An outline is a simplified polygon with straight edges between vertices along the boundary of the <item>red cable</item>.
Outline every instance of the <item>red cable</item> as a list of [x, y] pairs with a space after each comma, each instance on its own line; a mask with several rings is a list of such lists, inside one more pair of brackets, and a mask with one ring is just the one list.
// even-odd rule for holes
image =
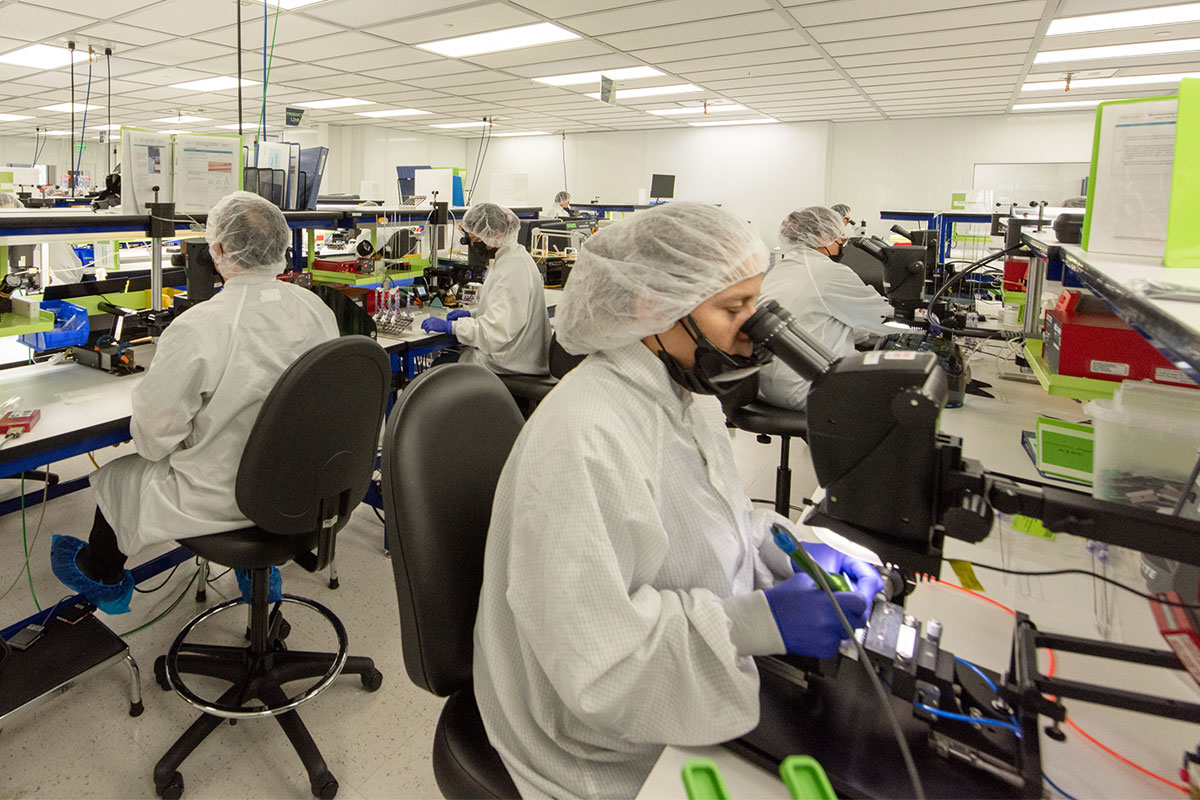
[[[1189, 791], [1187, 787], [1164, 778], [1148, 770], [1116, 752], [1096, 739], [1071, 720], [1066, 718], [1065, 723], [1090, 742], [1112, 757], [1151, 778], [1187, 794]], [[939, 578], [932, 578], [937, 583], [960, 591], [987, 602], [1015, 616], [1014, 610], [984, 595], [943, 580]], [[1055, 670], [1055, 650], [1047, 648], [1049, 660], [1047, 676], [1053, 677]]]

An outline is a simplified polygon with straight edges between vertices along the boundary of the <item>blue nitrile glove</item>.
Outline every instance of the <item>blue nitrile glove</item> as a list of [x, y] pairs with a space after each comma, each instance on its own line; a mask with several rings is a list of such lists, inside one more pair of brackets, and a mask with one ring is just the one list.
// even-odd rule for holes
[[421, 323], [422, 330], [427, 333], [441, 333], [452, 334], [452, 325], [449, 319], [445, 319], [437, 317], [429, 317]]
[[445, 318], [448, 321], [452, 321], [459, 318], [471, 316], [470, 311], [463, 309], [457, 309], [449, 312]]
[[[873, 565], [845, 554], [823, 543], [802, 542], [801, 545], [812, 559], [831, 575], [844, 574], [849, 577], [853, 591], [863, 597], [869, 607], [877, 593], [884, 588], [884, 582]], [[816, 586], [810, 577], [804, 575], [810, 586]], [[799, 567], [793, 563], [793, 569], [798, 571]]]
[[[796, 574], [785, 581], [764, 591], [770, 608], [788, 653], [824, 659], [835, 656], [841, 641], [846, 638], [846, 632], [825, 593], [820, 588], [814, 588], [812, 579], [803, 574]], [[834, 596], [850, 624], [856, 628], [865, 626], [867, 603], [857, 592], [836, 592]]]

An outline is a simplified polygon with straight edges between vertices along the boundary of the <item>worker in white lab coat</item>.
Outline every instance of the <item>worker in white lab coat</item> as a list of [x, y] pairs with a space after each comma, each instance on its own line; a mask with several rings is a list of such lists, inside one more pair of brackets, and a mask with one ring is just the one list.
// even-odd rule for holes
[[266, 200], [248, 192], [236, 192], [221, 200], [209, 213], [206, 235], [215, 265], [226, 282], [221, 293], [181, 315], [161, 336], [151, 366], [132, 393], [131, 435], [137, 452], [109, 462], [91, 476], [98, 506], [89, 543], [70, 537], [54, 536], [51, 565], [61, 581], [111, 614], [127, 611], [133, 580], [124, 566], [125, 558], [154, 543], [234, 530], [250, 524], [236, 505], [235, 484], [242, 451], [263, 402], [284, 370], [307, 349], [339, 336], [335, 316], [313, 292], [277, 279], [291, 235], [281, 211]]
[[[738, 218], [713, 206], [677, 202], [640, 213], [593, 236], [584, 245], [555, 317], [559, 339], [570, 353], [590, 353], [540, 405], [521, 431], [500, 477], [493, 505], [475, 633], [474, 690], [487, 732], [523, 797], [634, 797], [665, 745], [709, 745], [735, 738], [756, 727], [759, 679], [752, 656], [790, 652], [831, 657], [844, 637], [831, 601], [768, 540], [771, 523], [791, 524], [769, 510], [754, 510], [740, 484], [719, 401], [717, 375], [761, 363], [762, 355], [739, 329], [753, 311], [767, 254], [760, 240]], [[863, 623], [869, 602], [883, 583], [873, 568], [821, 545], [805, 545], [824, 566], [856, 575], [855, 590], [836, 597], [852, 622]]]
[[[69, 243], [61, 241], [54, 241], [46, 244], [48, 280], [45, 285], [80, 282], [84, 273], [82, 262]], [[0, 209], [24, 209], [24, 204], [17, 195], [0, 191]], [[39, 245], [35, 245], [33, 263], [35, 267], [41, 268], [43, 248]], [[0, 265], [6, 270], [8, 265]]]
[[570, 218], [574, 215], [570, 207], [571, 200], [571, 196], [567, 191], [563, 190], [555, 194], [553, 214], [556, 218]]
[[449, 312], [445, 318], [431, 317], [422, 322], [422, 329], [428, 333], [450, 333], [464, 346], [458, 359], [460, 363], [476, 363], [498, 373], [548, 374], [548, 355], [551, 332], [545, 301], [544, 282], [532, 257], [517, 241], [520, 221], [511, 210], [492, 203], [481, 203], [472, 206], [463, 217], [462, 230], [474, 241], [481, 241], [495, 257], [487, 271], [475, 310], [458, 309]]
[[[776, 300], [796, 317], [797, 324], [839, 356], [853, 354], [856, 339], [872, 333], [881, 334], [892, 332], [884, 323], [894, 312], [888, 302], [847, 267], [840, 264], [843, 218], [830, 208], [815, 206], [792, 212], [781, 224], [780, 237], [785, 252], [762, 282], [762, 300]], [[778, 360], [764, 367], [761, 373], [759, 392], [761, 400], [776, 406], [797, 410], [805, 408], [810, 383]]]

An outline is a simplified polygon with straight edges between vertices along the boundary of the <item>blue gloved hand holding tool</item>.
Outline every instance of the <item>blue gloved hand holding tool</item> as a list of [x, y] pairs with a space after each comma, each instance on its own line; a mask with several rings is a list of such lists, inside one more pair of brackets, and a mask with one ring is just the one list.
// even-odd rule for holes
[[449, 318], [430, 317], [421, 322], [421, 329], [427, 333], [439, 333], [452, 334], [452, 325]]
[[[869, 607], [877, 593], [884, 588], [884, 582], [875, 567], [868, 563], [845, 554], [825, 544], [804, 542], [801, 546], [803, 550], [814, 563], [826, 572], [835, 591], [852, 591], [863, 597]], [[793, 567], [796, 572], [803, 572], [811, 578], [816, 579], [799, 562], [793, 559]], [[780, 535], [773, 528], [773, 533], [779, 546], [791, 555], [791, 552], [779, 543]], [[794, 547], [795, 541], [788, 535], [787, 539]], [[782, 527], [776, 526], [782, 532]]]
[[457, 309], [449, 312], [445, 318], [448, 321], [452, 321], [464, 317], [470, 317], [471, 315], [470, 311], [465, 309]]
[[[833, 657], [837, 653], [840, 643], [847, 635], [837, 614], [825, 593], [805, 574], [798, 573], [764, 592], [788, 653], [824, 659]], [[838, 591], [834, 596], [850, 624], [855, 627], [865, 626], [867, 603], [858, 593]]]

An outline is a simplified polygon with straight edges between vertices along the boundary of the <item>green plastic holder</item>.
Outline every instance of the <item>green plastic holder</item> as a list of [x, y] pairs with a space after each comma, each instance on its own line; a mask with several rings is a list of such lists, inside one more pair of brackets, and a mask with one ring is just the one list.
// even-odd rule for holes
[[705, 758], [692, 758], [684, 766], [682, 772], [682, 780], [689, 800], [730, 800], [730, 795], [717, 765], [712, 760]]
[[793, 800], [836, 800], [837, 796], [819, 762], [810, 756], [800, 755], [791, 755], [784, 759], [779, 768], [779, 773]]
[[1064, 376], [1053, 372], [1042, 356], [1042, 341], [1027, 340], [1025, 346], [1025, 357], [1039, 382], [1049, 395], [1066, 397], [1082, 401], [1111, 398], [1121, 383], [1118, 382], [1071, 376]]

